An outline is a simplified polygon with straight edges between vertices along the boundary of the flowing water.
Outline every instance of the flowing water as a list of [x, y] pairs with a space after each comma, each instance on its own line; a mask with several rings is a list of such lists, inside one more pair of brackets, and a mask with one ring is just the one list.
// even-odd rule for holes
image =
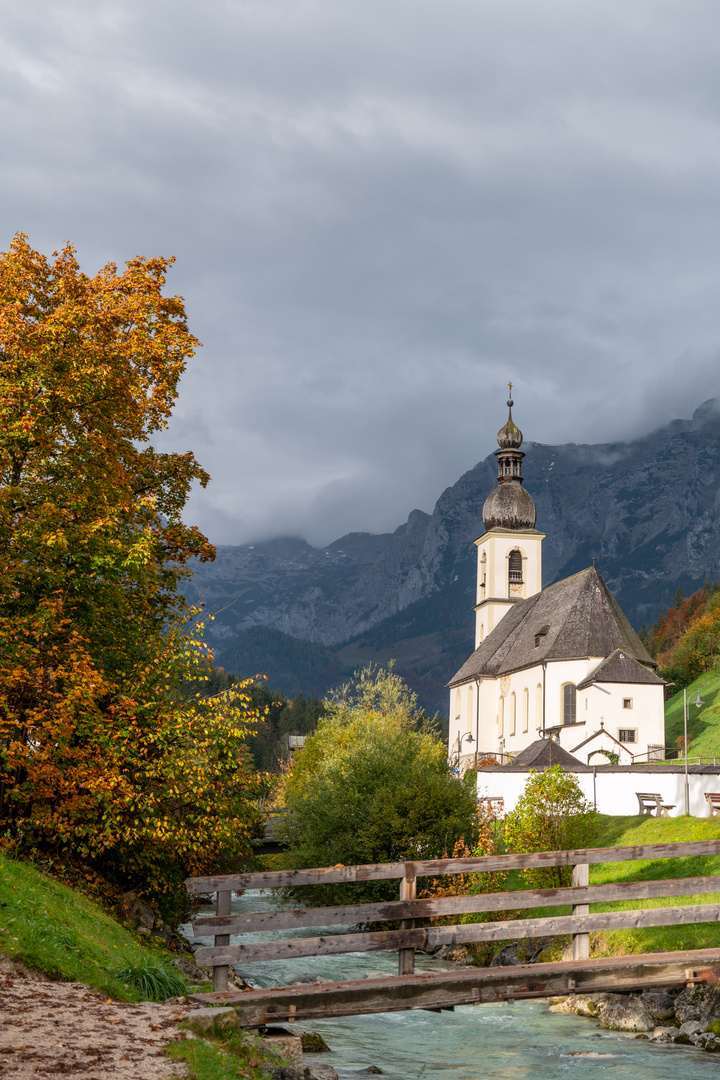
[[[319, 1031], [333, 1052], [306, 1058], [332, 1065], [344, 1080], [343, 1071], [377, 1066], [389, 1077], [416, 1080], [562, 1080], [570, 1077], [584, 1080], [702, 1080], [720, 1077], [720, 1057], [690, 1048], [650, 1044], [631, 1035], [601, 1031], [593, 1020], [549, 1012], [545, 1001], [456, 1007], [454, 1012], [411, 1011], [333, 1019], [296, 1024], [294, 1029]], [[349, 954], [237, 965], [238, 972], [250, 983], [261, 988], [303, 981], [352, 979], [398, 973], [396, 952]], [[295, 931], [268, 932], [231, 937], [231, 943], [342, 933], [344, 927], [313, 928]], [[275, 905], [270, 893], [250, 891], [233, 899], [232, 912], [271, 910]], [[416, 954], [416, 970], [440, 970], [455, 966]], [[212, 945], [212, 938], [195, 939], [189, 926], [182, 928], [192, 942]]]

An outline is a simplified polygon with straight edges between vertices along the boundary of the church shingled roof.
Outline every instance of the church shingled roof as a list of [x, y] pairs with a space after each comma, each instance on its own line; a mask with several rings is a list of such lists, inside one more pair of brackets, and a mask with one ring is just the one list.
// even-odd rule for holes
[[513, 756], [512, 766], [531, 766], [535, 769], [544, 769], [553, 767], [558, 765], [564, 768], [575, 768], [584, 764], [551, 739], [539, 739], [532, 743], [518, 754]]
[[593, 657], [606, 658], [618, 648], [641, 665], [657, 667], [594, 566], [550, 586], [513, 606], [454, 676], [448, 685], [453, 686], [479, 676], [497, 677], [547, 661]]
[[658, 675], [631, 656], [621, 648], [617, 648], [594, 668], [577, 686], [578, 691], [598, 682], [638, 684], [664, 684], [662, 679]]

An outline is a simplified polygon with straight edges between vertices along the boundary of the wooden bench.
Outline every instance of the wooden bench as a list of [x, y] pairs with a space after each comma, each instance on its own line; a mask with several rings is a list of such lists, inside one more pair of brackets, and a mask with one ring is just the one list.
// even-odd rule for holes
[[705, 798], [708, 804], [708, 816], [712, 817], [720, 813], [720, 793], [706, 792], [705, 794]]
[[639, 813], [651, 815], [655, 812], [657, 817], [665, 816], [669, 816], [669, 811], [675, 808], [675, 804], [663, 804], [662, 797], [659, 793], [636, 793], [639, 803]]

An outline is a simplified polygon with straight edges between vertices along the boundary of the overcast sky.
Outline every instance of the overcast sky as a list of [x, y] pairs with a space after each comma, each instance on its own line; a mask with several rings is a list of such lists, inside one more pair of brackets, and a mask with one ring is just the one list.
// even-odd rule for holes
[[0, 1], [0, 250], [21, 230], [46, 254], [71, 239], [86, 271], [139, 254], [177, 255], [168, 290], [184, 295], [192, 329], [204, 344], [185, 376], [165, 448], [192, 449], [214, 479], [208, 490], [193, 497], [188, 514], [216, 542], [239, 543], [286, 533], [324, 544], [350, 530], [393, 530], [415, 506], [430, 511], [441, 490], [495, 447], [510, 378], [514, 381], [515, 417], [530, 441], [603, 441], [642, 434], [720, 393], [720, 5], [714, 0], [173, 0]]

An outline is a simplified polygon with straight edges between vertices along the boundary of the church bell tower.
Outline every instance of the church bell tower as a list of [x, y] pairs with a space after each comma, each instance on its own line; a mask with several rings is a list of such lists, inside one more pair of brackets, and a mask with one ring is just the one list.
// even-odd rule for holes
[[512, 419], [513, 401], [511, 395], [507, 403], [509, 410], [508, 420], [497, 436], [499, 449], [494, 453], [498, 460], [498, 484], [486, 499], [483, 509], [483, 523], [486, 531], [475, 541], [478, 551], [475, 648], [479, 645], [517, 601], [533, 595], [542, 590], [542, 542], [544, 534], [535, 529], [536, 509], [532, 498], [523, 486], [522, 461], [525, 455], [520, 449], [523, 441], [522, 433]]

